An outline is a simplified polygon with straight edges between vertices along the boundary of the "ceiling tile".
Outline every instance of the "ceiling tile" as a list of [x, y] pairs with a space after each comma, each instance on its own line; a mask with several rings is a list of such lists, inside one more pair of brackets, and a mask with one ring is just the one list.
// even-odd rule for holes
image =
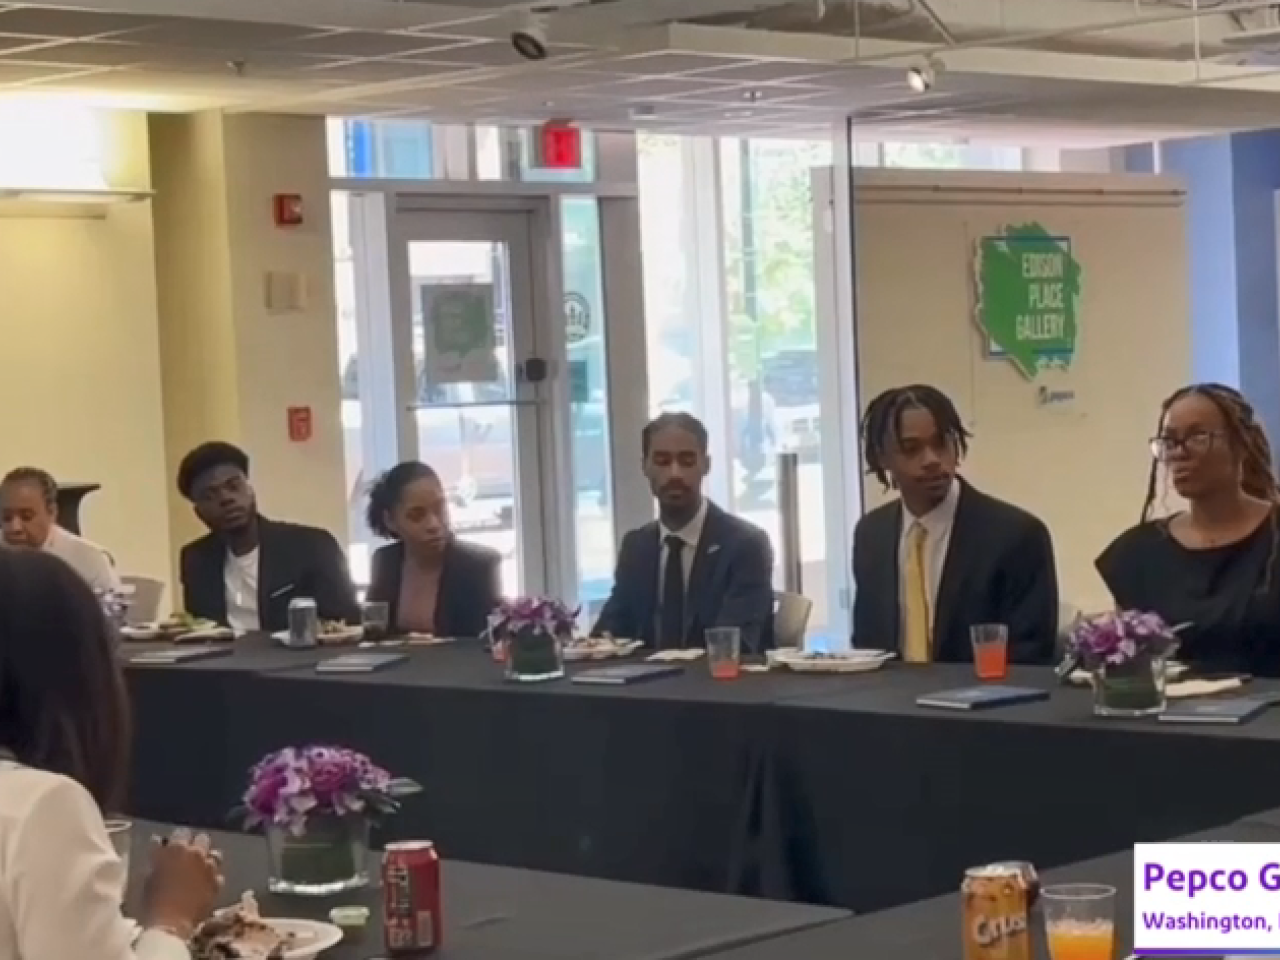
[[618, 97], [628, 101], [645, 100], [655, 100], [673, 97], [716, 96], [739, 96], [740, 87], [728, 84], [719, 84], [691, 78], [674, 77], [670, 78], [647, 78], [626, 80], [602, 85], [595, 89], [600, 96]]
[[456, 38], [434, 38], [425, 36], [358, 31], [336, 31], [288, 40], [283, 45], [286, 49], [309, 53], [341, 57], [346, 59], [391, 57], [397, 58], [426, 53], [441, 47], [456, 45]]
[[32, 7], [0, 8], [0, 33], [71, 39], [142, 28], [161, 22], [159, 18], [121, 14]]
[[783, 60], [758, 60], [718, 66], [700, 71], [696, 75], [709, 79], [753, 83], [793, 83], [812, 84], [820, 82], [839, 83], [847, 79], [849, 75], [855, 72], [853, 68], [825, 68], [811, 62]]
[[20, 63], [5, 61], [0, 61], [0, 84], [21, 83], [36, 81], [66, 76], [81, 72], [73, 69], [47, 65]]
[[[124, 66], [144, 61], [149, 57], [149, 49], [138, 45], [99, 41], [71, 42], [44, 45], [15, 52], [0, 52], [0, 58], [59, 65], [113, 67]], [[0, 38], [0, 51], [4, 50], [4, 38]]]
[[147, 43], [169, 46], [195, 48], [247, 50], [263, 49], [315, 34], [318, 28], [275, 24], [267, 24], [210, 19], [180, 18], [167, 18], [132, 34], [128, 39]]
[[430, 64], [412, 61], [384, 59], [362, 60], [356, 59], [330, 63], [310, 71], [310, 76], [322, 80], [339, 80], [356, 83], [377, 83], [440, 76], [457, 72], [458, 68], [452, 65]]
[[678, 51], [659, 51], [616, 58], [607, 62], [607, 70], [629, 76], [666, 77], [690, 72], [744, 65], [748, 61], [738, 58], [723, 57]]

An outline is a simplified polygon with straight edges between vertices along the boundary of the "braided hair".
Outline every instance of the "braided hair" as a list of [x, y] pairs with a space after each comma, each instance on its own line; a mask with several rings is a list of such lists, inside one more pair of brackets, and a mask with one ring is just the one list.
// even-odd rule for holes
[[[1173, 393], [1162, 403], [1157, 424], [1157, 435], [1162, 428], [1169, 411], [1176, 402], [1189, 396], [1200, 396], [1214, 404], [1220, 411], [1233, 447], [1241, 457], [1241, 489], [1247, 495], [1272, 504], [1280, 505], [1280, 487], [1273, 466], [1271, 446], [1263, 426], [1257, 419], [1253, 407], [1237, 389], [1218, 383], [1201, 383], [1183, 387]], [[1272, 509], [1268, 521], [1271, 537], [1271, 547], [1260, 591], [1269, 589], [1277, 558], [1280, 553], [1280, 524], [1277, 520], [1277, 511]], [[1140, 520], [1144, 522], [1150, 520], [1156, 497], [1158, 460], [1153, 456], [1149, 473], [1147, 489]]]
[[889, 389], [876, 396], [868, 405], [861, 422], [861, 433], [867, 473], [876, 477], [887, 491], [892, 484], [886, 462], [891, 446], [899, 444], [902, 412], [909, 409], [923, 409], [932, 416], [942, 437], [954, 446], [962, 459], [968, 452], [968, 441], [972, 435], [966, 428], [953, 402], [937, 388], [927, 384], [914, 384], [908, 386]]

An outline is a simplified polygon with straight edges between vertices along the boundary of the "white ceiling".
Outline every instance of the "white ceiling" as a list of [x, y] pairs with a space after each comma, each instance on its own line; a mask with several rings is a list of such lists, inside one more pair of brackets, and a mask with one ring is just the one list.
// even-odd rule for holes
[[[165, 110], [221, 108], [522, 123], [565, 117], [599, 128], [645, 127], [679, 131], [795, 135], [852, 114], [874, 134], [1097, 144], [1275, 125], [1280, 116], [1280, 34], [1273, 4], [1250, 0], [947, 0], [547, 0], [552, 58], [539, 64], [520, 60], [507, 39], [530, 4], [475, 0], [88, 0], [67, 3], [11, 4], [0, 1], [0, 95], [63, 94], [107, 104]], [[905, 68], [934, 55], [944, 68], [930, 94], [914, 94], [904, 83]]]

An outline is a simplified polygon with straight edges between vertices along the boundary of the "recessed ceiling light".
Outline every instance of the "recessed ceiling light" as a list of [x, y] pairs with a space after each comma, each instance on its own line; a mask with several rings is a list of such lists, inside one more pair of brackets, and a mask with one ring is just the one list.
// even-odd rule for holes
[[733, 119], [736, 118], [748, 118], [754, 116], [755, 112], [750, 109], [736, 109], [725, 111], [725, 118]]
[[655, 115], [656, 111], [653, 105], [649, 104], [638, 104], [630, 106], [630, 113], [633, 118], [651, 117]]
[[757, 102], [764, 98], [763, 90], [753, 88], [743, 91], [742, 96], [743, 99], [750, 102]]

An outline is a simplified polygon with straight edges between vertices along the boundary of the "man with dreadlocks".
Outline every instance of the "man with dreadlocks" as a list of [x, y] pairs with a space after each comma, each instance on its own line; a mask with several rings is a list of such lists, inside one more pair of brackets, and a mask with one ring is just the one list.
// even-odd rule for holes
[[[1179, 658], [1202, 669], [1270, 676], [1280, 675], [1280, 581], [1276, 567], [1280, 541], [1279, 496], [1269, 441], [1251, 406], [1237, 390], [1219, 383], [1185, 386], [1164, 400], [1151, 444], [1152, 459], [1140, 523], [1119, 536], [1098, 558], [1095, 565], [1119, 607], [1157, 612], [1171, 625], [1181, 625]], [[1159, 481], [1170, 484], [1188, 509], [1152, 519]]]
[[935, 387], [919, 384], [887, 390], [869, 403], [861, 426], [867, 471], [900, 497], [865, 514], [854, 531], [855, 639], [858, 645], [897, 648], [906, 662], [972, 661], [969, 627], [978, 624], [1004, 624], [1008, 631], [1008, 659], [1020, 663], [1046, 663], [1052, 660], [1058, 616], [1058, 594], [1051, 536], [1043, 522], [1026, 511], [978, 491], [956, 474], [971, 437], [951, 400]]

